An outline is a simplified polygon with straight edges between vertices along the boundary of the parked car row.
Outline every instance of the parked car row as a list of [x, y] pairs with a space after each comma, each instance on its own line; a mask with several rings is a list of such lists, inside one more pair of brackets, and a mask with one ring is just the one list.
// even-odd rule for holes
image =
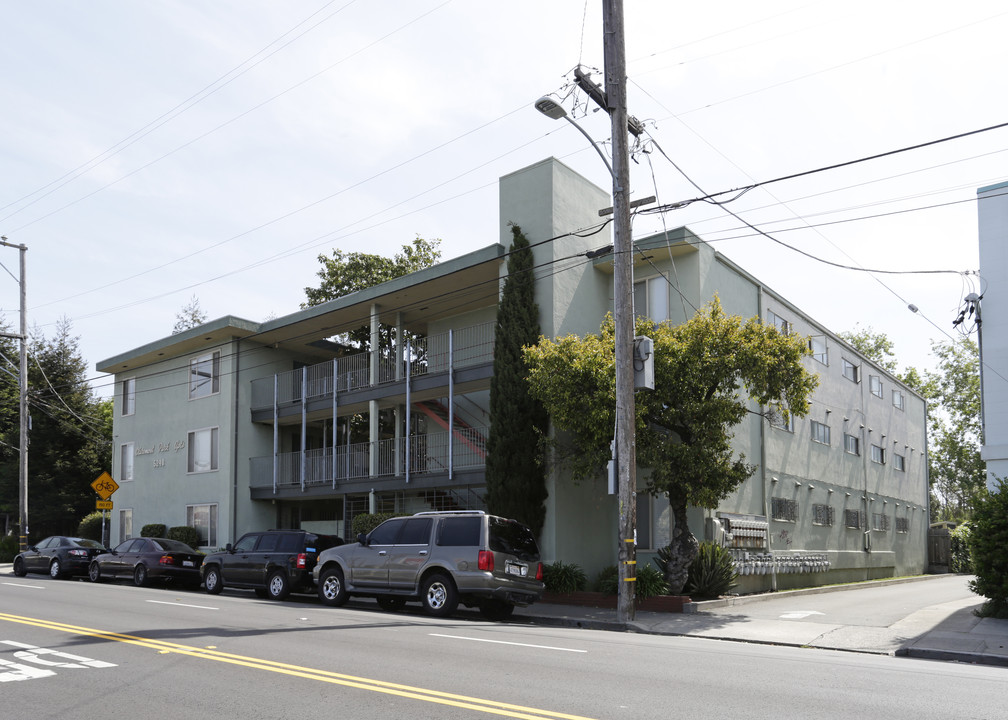
[[228, 587], [252, 589], [258, 597], [282, 600], [292, 592], [316, 592], [324, 605], [341, 606], [352, 596], [373, 597], [385, 611], [399, 610], [408, 602], [419, 602], [427, 613], [440, 617], [452, 614], [460, 604], [477, 608], [490, 620], [508, 619], [515, 608], [536, 602], [543, 594], [543, 567], [534, 534], [522, 523], [478, 511], [421, 512], [412, 516], [391, 518], [348, 545], [340, 537], [299, 530], [271, 530], [246, 533], [233, 545], [205, 556], [183, 543], [165, 538], [133, 538], [110, 550], [91, 540], [67, 537], [49, 537], [14, 558], [14, 573], [22, 577], [28, 572], [48, 572], [53, 578], [85, 574], [94, 582], [127, 577], [140, 587], [156, 580], [203, 587], [212, 595]]

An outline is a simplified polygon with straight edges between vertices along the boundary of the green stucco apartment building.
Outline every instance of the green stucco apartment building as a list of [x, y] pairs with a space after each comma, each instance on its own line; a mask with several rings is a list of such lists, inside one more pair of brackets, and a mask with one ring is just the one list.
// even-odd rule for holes
[[[584, 238], [570, 232], [599, 225], [599, 209], [611, 205], [609, 195], [553, 158], [501, 178], [499, 239], [461, 257], [318, 306], [259, 324], [232, 315], [125, 351], [96, 365], [116, 377], [113, 476], [118, 483], [112, 522], [112, 543], [138, 534], [144, 524], [191, 525], [199, 530], [204, 548], [216, 548], [255, 528], [297, 527], [347, 536], [354, 514], [483, 507], [485, 455], [497, 301], [504, 280], [511, 222], [520, 225], [533, 247], [541, 331], [549, 337], [596, 332], [613, 299], [612, 254], [585, 255], [612, 242], [606, 231]], [[762, 320], [809, 338], [812, 356], [804, 362], [821, 378], [808, 418], [772, 423], [754, 412], [735, 432], [735, 447], [759, 466], [755, 474], [715, 510], [692, 509], [690, 523], [696, 535], [732, 546], [742, 572], [741, 591], [920, 573], [927, 565], [928, 492], [924, 399], [684, 228], [635, 241], [635, 312], [676, 323], [717, 294], [727, 312]], [[546, 561], [578, 562], [590, 575], [617, 561], [617, 507], [602, 468], [594, 481], [573, 484], [558, 465], [548, 477], [547, 519], [540, 541]], [[668, 500], [638, 493], [638, 557], [643, 562], [669, 539]], [[376, 340], [383, 326], [392, 328], [392, 349], [363, 354], [332, 341], [342, 332], [368, 326]], [[642, 489], [648, 469], [638, 472]]]

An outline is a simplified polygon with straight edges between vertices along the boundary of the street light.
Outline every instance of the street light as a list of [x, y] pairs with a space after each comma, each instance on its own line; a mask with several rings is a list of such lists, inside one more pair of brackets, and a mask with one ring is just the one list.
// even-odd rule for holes
[[636, 551], [636, 458], [633, 355], [634, 349], [634, 332], [632, 310], [633, 277], [630, 220], [630, 206], [627, 189], [629, 182], [627, 162], [628, 150], [624, 130], [622, 138], [615, 135], [627, 127], [624, 92], [618, 106], [622, 111], [611, 110], [613, 133], [614, 161], [619, 169], [618, 173], [591, 136], [567, 114], [566, 110], [549, 96], [541, 97], [534, 105], [537, 110], [551, 119], [565, 119], [585, 137], [603, 160], [613, 180], [614, 244], [614, 329], [616, 388], [614, 455], [616, 469], [619, 516], [619, 588], [616, 618], [621, 622], [633, 621], [635, 614]]

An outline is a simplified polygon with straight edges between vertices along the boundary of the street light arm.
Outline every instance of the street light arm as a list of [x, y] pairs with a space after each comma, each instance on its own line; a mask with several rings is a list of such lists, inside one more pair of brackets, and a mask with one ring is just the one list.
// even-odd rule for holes
[[[572, 125], [587, 139], [603, 161], [614, 181], [614, 182], [618, 182], [616, 175], [610, 162], [596, 142], [593, 139], [579, 124], [567, 115], [563, 115], [564, 119], [568, 121]], [[619, 190], [622, 191], [621, 187]]]

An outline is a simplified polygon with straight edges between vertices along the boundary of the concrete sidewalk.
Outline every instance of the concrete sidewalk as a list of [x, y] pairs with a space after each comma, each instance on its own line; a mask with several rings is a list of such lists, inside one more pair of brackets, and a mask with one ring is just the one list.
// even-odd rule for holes
[[814, 648], [995, 665], [1008, 667], [1008, 620], [977, 617], [974, 612], [983, 602], [983, 598], [975, 597], [924, 607], [887, 626], [853, 625], [748, 617], [733, 608], [772, 599], [878, 587], [899, 582], [927, 582], [933, 575], [894, 581], [890, 580], [740, 597], [727, 602], [698, 603], [694, 612], [681, 614], [637, 612], [634, 620], [624, 626], [617, 622], [614, 610], [540, 603], [529, 607], [516, 609], [515, 617], [531, 623], [613, 630]]
[[[751, 617], [744, 614], [745, 605], [783, 598], [850, 591], [909, 582], [926, 584], [929, 580], [946, 576], [923, 576], [918, 578], [878, 581], [747, 596], [695, 604], [689, 613], [637, 612], [634, 620], [626, 625], [616, 621], [616, 610], [543, 603], [515, 610], [514, 621], [531, 624], [702, 638], [801, 647], [807, 647], [1003, 666], [1008, 667], [1008, 620], [980, 618], [972, 613], [984, 600], [976, 596], [924, 607], [887, 626], [803, 621]], [[14, 580], [11, 564], [2, 564], [0, 568], [0, 579]], [[373, 605], [372, 601], [362, 600], [351, 603], [365, 608]], [[460, 609], [459, 615], [479, 617], [475, 611]]]

